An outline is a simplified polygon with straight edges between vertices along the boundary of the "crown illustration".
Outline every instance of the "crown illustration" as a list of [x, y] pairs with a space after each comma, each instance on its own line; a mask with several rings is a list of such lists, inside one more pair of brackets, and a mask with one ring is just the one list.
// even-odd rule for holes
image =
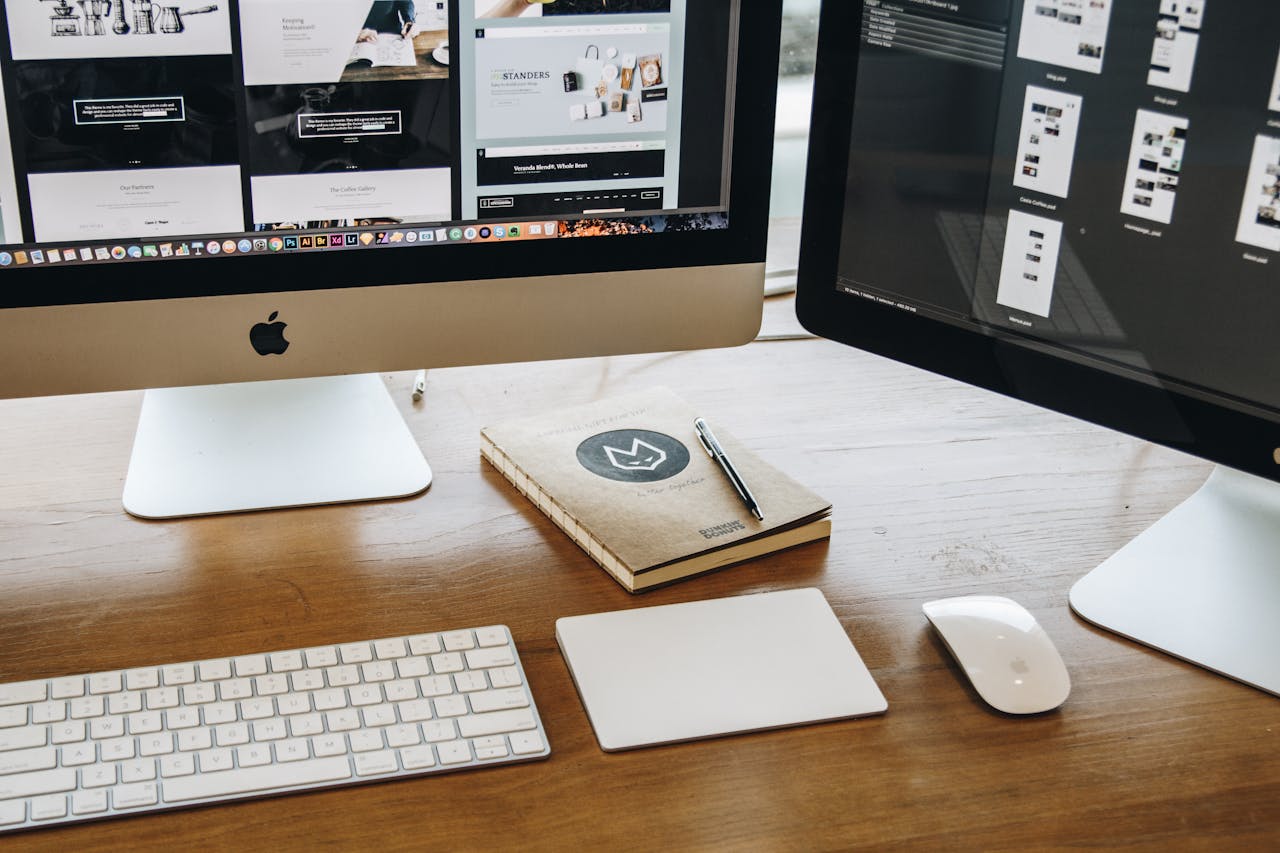
[[612, 465], [622, 470], [639, 470], [654, 471], [666, 461], [667, 457], [666, 452], [635, 437], [629, 452], [605, 445], [603, 449]]

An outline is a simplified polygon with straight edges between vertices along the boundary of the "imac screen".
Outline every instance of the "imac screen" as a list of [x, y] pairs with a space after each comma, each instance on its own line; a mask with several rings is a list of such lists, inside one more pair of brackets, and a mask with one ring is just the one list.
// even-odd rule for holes
[[[366, 283], [451, 280], [493, 272], [469, 245], [536, 242], [605, 235], [728, 230], [734, 86], [738, 71], [739, 2], [730, 0], [250, 0], [178, 6], [109, 0], [8, 0], [0, 26], [0, 275], [29, 276], [5, 281], [0, 307], [209, 295], [260, 290], [264, 283], [236, 277], [231, 257], [324, 254], [324, 261], [282, 266], [253, 266], [282, 271], [268, 289], [311, 288]], [[380, 250], [414, 258], [412, 270], [388, 277], [367, 272], [395, 266]], [[95, 276], [69, 274], [68, 267], [98, 265]], [[329, 280], [307, 270], [346, 271]]]

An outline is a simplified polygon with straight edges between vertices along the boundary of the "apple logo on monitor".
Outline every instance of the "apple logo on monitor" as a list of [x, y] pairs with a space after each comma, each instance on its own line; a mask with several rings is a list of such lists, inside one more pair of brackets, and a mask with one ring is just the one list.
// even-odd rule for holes
[[260, 322], [252, 326], [249, 335], [251, 344], [256, 352], [260, 355], [281, 355], [288, 349], [290, 342], [284, 338], [284, 331], [287, 325], [284, 321], [277, 321], [278, 312], [272, 312], [266, 322]]

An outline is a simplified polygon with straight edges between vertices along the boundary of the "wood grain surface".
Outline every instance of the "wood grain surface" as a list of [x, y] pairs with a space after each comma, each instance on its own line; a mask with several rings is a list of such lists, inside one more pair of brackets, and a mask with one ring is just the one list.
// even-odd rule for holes
[[[411, 500], [165, 522], [138, 521], [121, 512], [120, 495], [141, 394], [131, 393], [0, 402], [0, 680], [9, 681], [496, 623], [511, 626], [554, 752], [548, 761], [27, 833], [3, 839], [4, 849], [172, 849], [179, 844], [257, 849], [725, 849], [756, 850], [1109, 848], [1144, 849], [1274, 849], [1280, 840], [1280, 700], [1093, 628], [1069, 613], [1066, 593], [1074, 581], [1193, 491], [1209, 470], [1198, 460], [823, 341], [758, 342], [741, 349], [431, 371], [423, 403], [410, 403], [410, 373], [385, 377], [436, 472], [429, 492]], [[698, 405], [707, 418], [835, 503], [831, 542], [806, 546], [639, 596], [631, 597], [479, 458], [478, 429], [507, 418], [663, 383]], [[554, 639], [554, 621], [562, 616], [804, 586], [822, 589], [890, 703], [883, 717], [608, 755], [599, 750]], [[1031, 609], [1059, 645], [1075, 686], [1062, 710], [1033, 718], [1006, 717], [983, 706], [925, 622], [922, 601], [967, 593], [1007, 594]], [[791, 324], [786, 302], [769, 308], [768, 332]]]

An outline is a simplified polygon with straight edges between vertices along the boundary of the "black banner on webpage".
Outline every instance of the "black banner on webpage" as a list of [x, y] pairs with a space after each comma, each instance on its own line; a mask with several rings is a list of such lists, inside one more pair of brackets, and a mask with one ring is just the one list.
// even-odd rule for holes
[[478, 219], [488, 219], [559, 215], [598, 215], [639, 211], [655, 211], [663, 208], [663, 191], [661, 187], [572, 192], [494, 195], [478, 198]]
[[477, 150], [477, 182], [479, 186], [612, 180], [639, 178], [661, 178], [665, 170], [666, 151], [664, 141], [490, 148]]

